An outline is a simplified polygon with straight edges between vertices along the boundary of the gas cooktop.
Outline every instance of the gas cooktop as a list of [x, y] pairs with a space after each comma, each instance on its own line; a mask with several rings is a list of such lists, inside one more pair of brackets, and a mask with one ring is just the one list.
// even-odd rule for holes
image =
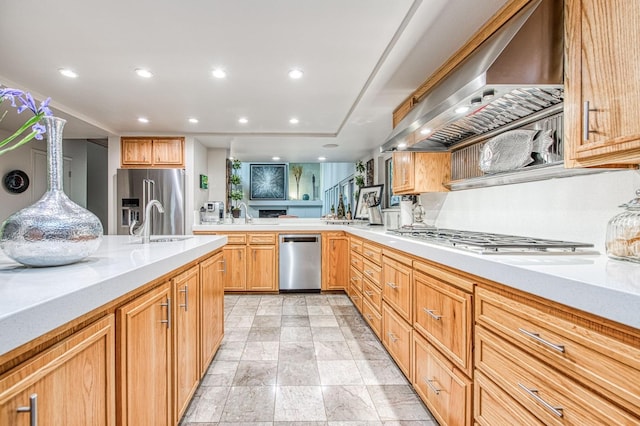
[[405, 227], [387, 231], [387, 233], [423, 240], [427, 242], [468, 250], [482, 254], [512, 254], [516, 253], [539, 254], [553, 253], [576, 254], [594, 254], [596, 251], [583, 249], [593, 248], [593, 244], [544, 239], [482, 232], [467, 231], [428, 227]]

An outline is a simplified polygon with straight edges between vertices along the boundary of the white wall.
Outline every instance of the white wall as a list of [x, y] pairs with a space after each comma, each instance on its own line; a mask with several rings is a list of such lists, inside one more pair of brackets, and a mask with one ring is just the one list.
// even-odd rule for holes
[[107, 148], [103, 146], [93, 143], [87, 143], [87, 208], [99, 217], [104, 229], [107, 233], [108, 215], [109, 206], [108, 201], [108, 168]]
[[[63, 156], [72, 159], [71, 180], [71, 189], [64, 188], [66, 194], [75, 202], [83, 207], [87, 207], [87, 168], [86, 163], [88, 142], [84, 140], [63, 140]], [[32, 179], [34, 175], [32, 160], [32, 150], [47, 151], [46, 141], [33, 140], [17, 149], [0, 156], [0, 178], [4, 177], [9, 171], [17, 169], [22, 170]], [[32, 194], [31, 187], [21, 194], [10, 194], [1, 184], [0, 195], [0, 223], [13, 213], [34, 203], [39, 198], [40, 194], [36, 195]], [[0, 140], [8, 136], [8, 133], [0, 131]]]
[[226, 163], [229, 153], [227, 149], [220, 149], [209, 148], [207, 151], [207, 166], [209, 181], [208, 199], [204, 201], [221, 201], [225, 202], [225, 208], [228, 209], [226, 197]]

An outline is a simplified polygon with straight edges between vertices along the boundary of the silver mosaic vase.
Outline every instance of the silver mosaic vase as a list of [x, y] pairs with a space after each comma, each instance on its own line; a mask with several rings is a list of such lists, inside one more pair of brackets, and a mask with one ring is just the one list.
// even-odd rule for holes
[[55, 117], [43, 117], [48, 145], [47, 149], [48, 171], [48, 189], [39, 201], [9, 216], [0, 229], [0, 247], [9, 258], [28, 266], [39, 267], [58, 266], [74, 263], [94, 253], [99, 247], [103, 234], [103, 229], [100, 221], [95, 215], [72, 201], [63, 191], [63, 155], [62, 150], [63, 128], [66, 120]]

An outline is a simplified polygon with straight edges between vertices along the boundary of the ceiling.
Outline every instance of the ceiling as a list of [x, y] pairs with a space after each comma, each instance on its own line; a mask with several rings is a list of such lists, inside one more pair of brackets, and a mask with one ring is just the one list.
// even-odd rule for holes
[[[66, 118], [65, 138], [94, 139], [128, 135], [190, 135], [206, 147], [228, 148], [231, 155], [246, 161], [269, 161], [276, 155], [286, 162], [317, 162], [320, 155], [333, 162], [353, 161], [370, 156], [391, 131], [391, 113], [417, 86], [477, 31], [507, 0], [206, 0], [114, 0], [99, 2], [80, 0], [58, 0], [45, 6], [36, 0], [2, 1], [0, 17], [0, 84], [30, 91], [38, 101], [49, 96], [56, 115]], [[0, 129], [14, 130], [21, 121], [12, 110], [0, 124]], [[59, 75], [59, 68], [70, 68], [80, 75], [75, 80]], [[293, 68], [303, 69], [303, 78], [294, 81], [286, 75]], [[154, 77], [145, 80], [134, 73], [138, 67], [150, 70]], [[223, 80], [212, 77], [212, 69], [222, 67], [228, 74]], [[138, 123], [138, 117], [146, 117], [149, 123]], [[240, 116], [249, 119], [245, 125], [238, 122]], [[289, 124], [291, 117], [298, 117], [299, 123]], [[187, 122], [189, 118], [198, 118], [198, 123]]]

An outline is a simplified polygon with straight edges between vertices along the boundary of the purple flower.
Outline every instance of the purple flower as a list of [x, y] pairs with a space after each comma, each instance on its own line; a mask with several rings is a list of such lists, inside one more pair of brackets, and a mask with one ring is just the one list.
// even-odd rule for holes
[[32, 128], [33, 132], [35, 132], [34, 138], [38, 140], [42, 140], [43, 138], [42, 134], [45, 133], [46, 129], [44, 125], [38, 123], [38, 124], [33, 125]]
[[[15, 149], [34, 138], [39, 140], [43, 140], [43, 134], [46, 130], [45, 126], [39, 123], [43, 116], [52, 116], [53, 114], [49, 107], [50, 98], [46, 99], [38, 106], [30, 93], [21, 90], [9, 88], [0, 88], [0, 103], [6, 99], [10, 100], [11, 106], [17, 108], [17, 113], [21, 113], [28, 109], [32, 111], [34, 116], [29, 119], [16, 131], [11, 135], [3, 140], [0, 140], [0, 155], [11, 150]], [[18, 138], [22, 138], [7, 147], [6, 146]], [[31, 127], [31, 132], [25, 135], [29, 127]], [[16, 97], [20, 104], [16, 105]]]

